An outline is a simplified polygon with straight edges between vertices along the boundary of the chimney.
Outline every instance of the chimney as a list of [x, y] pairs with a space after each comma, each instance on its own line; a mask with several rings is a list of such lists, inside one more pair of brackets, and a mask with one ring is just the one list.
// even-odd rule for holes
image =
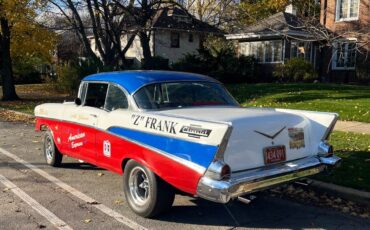
[[286, 6], [285, 11], [286, 13], [290, 13], [291, 14], [296, 15], [297, 11], [296, 13], [296, 7], [292, 5], [294, 4], [288, 4], [290, 5]]

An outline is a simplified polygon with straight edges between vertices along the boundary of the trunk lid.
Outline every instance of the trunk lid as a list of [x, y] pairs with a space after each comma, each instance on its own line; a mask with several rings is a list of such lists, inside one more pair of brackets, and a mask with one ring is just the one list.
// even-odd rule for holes
[[275, 146], [285, 146], [286, 161], [294, 160], [316, 154], [315, 152], [310, 149], [310, 120], [302, 115], [274, 111], [276, 109], [247, 108], [230, 107], [201, 107], [197, 108], [184, 108], [155, 112], [165, 115], [216, 122], [226, 122], [232, 125], [233, 129], [224, 155], [224, 160], [231, 168], [232, 172], [240, 171], [265, 166], [266, 164], [264, 153], [264, 149]]

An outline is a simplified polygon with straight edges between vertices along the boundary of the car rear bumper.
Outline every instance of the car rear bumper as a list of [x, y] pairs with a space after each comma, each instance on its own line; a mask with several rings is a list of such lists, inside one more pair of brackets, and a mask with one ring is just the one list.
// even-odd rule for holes
[[338, 165], [341, 160], [341, 158], [335, 156], [327, 157], [318, 157], [309, 157], [281, 164], [237, 173], [233, 173], [229, 180], [216, 180], [203, 176], [198, 183], [197, 195], [205, 199], [220, 203], [227, 203], [233, 198], [250, 193], [268, 188], [280, 184], [319, 173], [328, 167], [333, 167]]

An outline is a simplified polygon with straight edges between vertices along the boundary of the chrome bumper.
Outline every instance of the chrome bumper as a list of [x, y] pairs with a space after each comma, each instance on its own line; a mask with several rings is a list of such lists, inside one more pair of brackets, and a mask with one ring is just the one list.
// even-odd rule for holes
[[330, 167], [337, 166], [341, 160], [341, 158], [335, 156], [327, 157], [318, 157], [309, 157], [273, 166], [267, 166], [263, 168], [232, 174], [231, 179], [227, 180], [214, 180], [204, 176], [199, 180], [197, 191], [197, 195], [205, 199], [220, 203], [226, 203], [230, 201], [230, 199], [249, 193], [268, 188], [275, 185], [299, 179], [300, 178], [316, 174], [324, 170], [325, 168]]

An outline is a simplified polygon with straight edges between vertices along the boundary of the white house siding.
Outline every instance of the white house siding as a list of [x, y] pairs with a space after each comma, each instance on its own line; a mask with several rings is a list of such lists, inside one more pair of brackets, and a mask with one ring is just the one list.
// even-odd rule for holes
[[[185, 31], [181, 32], [170, 30], [157, 30], [151, 32], [151, 36], [150, 45], [151, 51], [154, 56], [160, 56], [164, 58], [169, 60], [169, 63], [173, 63], [176, 62], [187, 53], [196, 53], [200, 43], [200, 38], [199, 33], [193, 33]], [[134, 65], [139, 67], [143, 58], [143, 55], [140, 40], [138, 36], [136, 36], [131, 46], [126, 53], [126, 59], [134, 59]], [[180, 35], [180, 48], [171, 48], [171, 32], [178, 32]], [[90, 38], [90, 43], [93, 50], [96, 55], [100, 58], [99, 52], [95, 45], [95, 39]], [[127, 35], [122, 35], [121, 42], [123, 48], [127, 42]], [[189, 42], [189, 34], [193, 34], [193, 42]]]
[[[155, 51], [154, 55], [163, 57], [164, 58], [169, 59], [169, 63], [177, 62], [181, 58], [187, 53], [196, 53], [199, 48], [200, 41], [200, 37], [198, 33], [193, 33], [193, 42], [189, 42], [189, 35], [191, 32], [184, 31], [164, 30], [157, 30], [154, 35], [155, 45], [154, 51]], [[179, 48], [171, 48], [171, 32], [178, 32], [180, 35], [180, 44]]]

